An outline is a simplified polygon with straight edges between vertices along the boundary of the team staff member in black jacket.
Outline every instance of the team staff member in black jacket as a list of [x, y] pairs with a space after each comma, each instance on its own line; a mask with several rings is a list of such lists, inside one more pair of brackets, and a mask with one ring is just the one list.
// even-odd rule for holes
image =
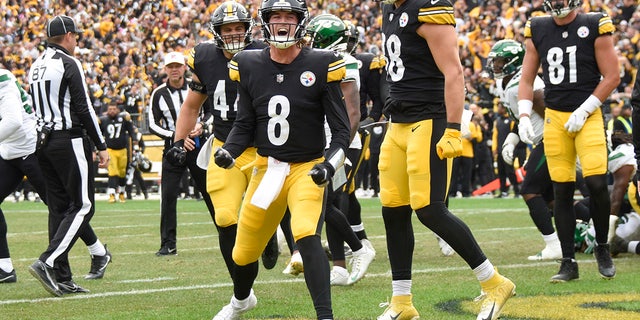
[[46, 181], [49, 216], [49, 246], [30, 267], [31, 274], [38, 279], [46, 290], [57, 297], [65, 293], [88, 292], [73, 282], [72, 275], [68, 260], [68, 254], [80, 234], [90, 227], [89, 223], [94, 213], [94, 174], [90, 165], [93, 161], [91, 142], [98, 148], [99, 167], [106, 168], [109, 160], [105, 141], [100, 131], [91, 101], [81, 63], [71, 55], [77, 45], [77, 36], [81, 33], [73, 19], [67, 16], [56, 16], [47, 23], [48, 44], [46, 50], [32, 65], [28, 75], [33, 106], [39, 119], [39, 136], [37, 156]]
[[198, 188], [203, 193], [203, 198], [212, 217], [214, 216], [214, 208], [208, 193], [204, 192], [206, 188], [206, 171], [196, 165], [197, 156], [202, 144], [206, 141], [202, 134], [204, 123], [212, 117], [206, 103], [199, 111], [198, 121], [195, 126], [190, 132], [184, 143], [191, 146], [180, 161], [172, 161], [173, 157], [166, 157], [173, 144], [173, 139], [175, 132], [178, 115], [188, 93], [188, 82], [185, 78], [186, 67], [184, 54], [177, 52], [170, 52], [165, 55], [164, 64], [165, 71], [168, 76], [168, 80], [153, 91], [151, 95], [149, 113], [150, 131], [165, 140], [165, 149], [163, 153], [161, 195], [161, 246], [156, 255], [160, 256], [177, 254], [176, 243], [177, 213], [176, 214], [177, 199], [180, 192], [179, 185], [184, 172], [188, 168]]

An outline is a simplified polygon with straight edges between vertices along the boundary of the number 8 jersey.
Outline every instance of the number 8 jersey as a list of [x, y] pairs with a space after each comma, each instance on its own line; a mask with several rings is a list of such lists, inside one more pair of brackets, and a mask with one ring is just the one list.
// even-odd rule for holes
[[[420, 105], [421, 110], [405, 110], [397, 113], [411, 114], [415, 119], [407, 119], [401, 122], [413, 122], [429, 118], [441, 118], [445, 117], [444, 100], [444, 76], [435, 63], [431, 50], [437, 50], [437, 48], [430, 48], [427, 42], [415, 32], [423, 23], [448, 25], [455, 26], [454, 11], [449, 1], [441, 0], [419, 0], [417, 1], [406, 1], [398, 8], [388, 4], [383, 5], [382, 29], [383, 35], [383, 51], [387, 60], [386, 69], [390, 95], [392, 99]], [[392, 119], [400, 120], [394, 110], [389, 110]], [[424, 109], [425, 102], [432, 106], [429, 111]]]
[[238, 115], [224, 146], [235, 158], [254, 141], [259, 155], [272, 157], [278, 160], [293, 163], [306, 162], [323, 157], [325, 148], [325, 137], [324, 124], [325, 116], [331, 129], [332, 137], [330, 149], [327, 153], [336, 148], [346, 149], [349, 145], [350, 131], [349, 121], [340, 88], [340, 81], [344, 78], [346, 70], [344, 60], [333, 51], [325, 50], [315, 50], [304, 46], [297, 57], [289, 64], [280, 64], [271, 60], [269, 50], [277, 50], [269, 47], [262, 50], [245, 50], [236, 54], [229, 64], [230, 79], [238, 82]]
[[524, 32], [524, 36], [531, 39], [538, 53], [542, 68], [545, 85], [545, 103], [547, 108], [564, 112], [572, 112], [591, 95], [601, 79], [595, 55], [594, 43], [597, 37], [607, 34], [612, 34], [615, 28], [610, 17], [602, 13], [590, 13], [586, 14], [579, 14], [573, 22], [562, 26], [556, 25], [551, 16], [532, 17], [527, 23]]

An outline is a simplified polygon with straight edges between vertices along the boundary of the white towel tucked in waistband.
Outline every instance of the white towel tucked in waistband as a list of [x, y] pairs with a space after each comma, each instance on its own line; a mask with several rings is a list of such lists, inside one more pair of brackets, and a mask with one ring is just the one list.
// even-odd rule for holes
[[266, 210], [277, 196], [278, 196], [283, 186], [284, 182], [290, 171], [290, 167], [289, 163], [279, 161], [271, 157], [268, 157], [268, 168], [259, 185], [255, 191], [251, 200], [251, 204]]

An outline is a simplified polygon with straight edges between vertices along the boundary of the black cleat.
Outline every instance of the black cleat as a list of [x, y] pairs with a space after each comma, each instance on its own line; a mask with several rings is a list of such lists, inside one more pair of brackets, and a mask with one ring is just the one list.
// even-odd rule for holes
[[629, 241], [626, 240], [616, 235], [611, 241], [610, 246], [610, 252], [612, 257], [616, 257], [619, 254], [628, 252], [628, 247]]
[[91, 256], [91, 268], [88, 274], [84, 278], [88, 280], [95, 279], [99, 279], [103, 278], [105, 272], [108, 265], [112, 260], [112, 256], [110, 252], [107, 248], [106, 244], [104, 245], [106, 252], [106, 254], [102, 256]]
[[4, 270], [0, 269], [0, 283], [15, 283], [17, 280], [17, 278], [15, 270], [13, 270], [10, 272], [5, 272]]
[[41, 283], [45, 290], [55, 296], [62, 296], [62, 293], [59, 288], [55, 279], [55, 275], [53, 273], [53, 269], [40, 260], [36, 260], [29, 268], [30, 273]]
[[616, 270], [612, 260], [611, 255], [609, 251], [609, 244], [602, 244], [598, 243], [595, 247], [593, 253], [598, 265], [598, 270], [603, 279], [611, 279], [615, 277]]
[[77, 285], [73, 280], [68, 280], [70, 281], [59, 282], [57, 283], [59, 288], [63, 295], [64, 294], [85, 293], [89, 293], [90, 291]]
[[265, 268], [269, 270], [274, 268], [277, 263], [279, 252], [277, 234], [274, 234], [269, 241], [266, 246], [262, 254], [262, 262]]
[[177, 250], [174, 246], [174, 248], [168, 248], [170, 247], [162, 246], [158, 252], [156, 252], [156, 256], [162, 256], [173, 255], [177, 255]]
[[551, 277], [550, 282], [553, 283], [558, 283], [570, 281], [579, 279], [579, 274], [578, 265], [575, 259], [571, 258], [562, 258], [560, 260], [561, 264], [559, 272], [555, 275]]

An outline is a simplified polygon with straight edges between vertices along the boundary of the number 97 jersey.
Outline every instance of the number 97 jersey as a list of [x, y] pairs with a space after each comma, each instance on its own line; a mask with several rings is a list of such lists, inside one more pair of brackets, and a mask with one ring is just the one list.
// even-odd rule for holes
[[453, 8], [449, 1], [443, 0], [418, 0], [416, 1], [407, 1], [398, 8], [393, 5], [383, 4], [382, 30], [383, 34], [383, 51], [387, 60], [386, 70], [390, 88], [390, 96], [395, 100], [414, 102], [420, 102], [429, 101], [432, 105], [444, 103], [444, 76], [437, 67], [428, 44], [416, 31], [423, 23], [449, 25], [455, 28], [455, 21], [453, 13]]

